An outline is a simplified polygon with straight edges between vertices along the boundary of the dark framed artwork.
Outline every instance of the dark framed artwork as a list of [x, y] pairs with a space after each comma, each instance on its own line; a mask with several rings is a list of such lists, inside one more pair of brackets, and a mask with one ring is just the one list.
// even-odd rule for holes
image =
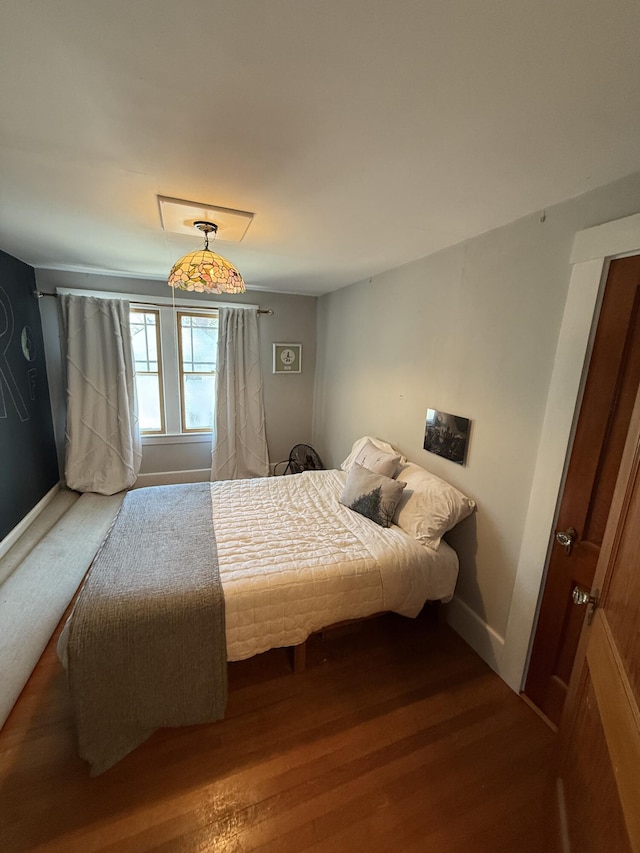
[[465, 463], [471, 421], [466, 418], [428, 408], [427, 413], [423, 448], [428, 451], [461, 465]]

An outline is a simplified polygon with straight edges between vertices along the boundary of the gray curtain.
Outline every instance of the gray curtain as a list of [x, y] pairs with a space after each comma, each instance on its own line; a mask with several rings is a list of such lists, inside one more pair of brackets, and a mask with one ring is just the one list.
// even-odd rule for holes
[[217, 385], [213, 458], [211, 480], [223, 480], [249, 478], [268, 475], [269, 468], [263, 400], [257, 313], [255, 309], [232, 308], [224, 307], [219, 310], [219, 320], [217, 362]]
[[141, 445], [137, 414], [134, 366], [131, 343], [129, 305], [127, 301], [64, 294], [59, 296], [67, 381], [67, 412], [65, 478], [70, 489], [110, 495], [130, 487], [135, 483], [141, 462]]

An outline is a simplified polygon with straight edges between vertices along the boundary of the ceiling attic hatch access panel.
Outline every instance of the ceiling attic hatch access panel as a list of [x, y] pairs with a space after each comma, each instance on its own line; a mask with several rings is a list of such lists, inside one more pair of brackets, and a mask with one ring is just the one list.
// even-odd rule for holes
[[188, 235], [194, 237], [194, 222], [203, 220], [215, 223], [217, 227], [216, 240], [230, 242], [240, 242], [245, 235], [252, 221], [254, 214], [250, 212], [237, 210], [167, 197], [158, 196], [161, 220], [163, 229], [168, 232]]

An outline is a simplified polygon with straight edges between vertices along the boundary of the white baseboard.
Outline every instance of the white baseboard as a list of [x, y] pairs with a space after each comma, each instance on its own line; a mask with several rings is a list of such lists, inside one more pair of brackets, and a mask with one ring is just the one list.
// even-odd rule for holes
[[495, 671], [500, 675], [500, 669], [504, 648], [504, 638], [493, 629], [474, 611], [458, 597], [456, 595], [447, 606], [447, 622], [476, 652]]
[[59, 482], [45, 494], [45, 495], [30, 511], [0, 542], [0, 559], [4, 556], [26, 530], [53, 499], [61, 487]]
[[197, 469], [139, 474], [134, 488], [138, 488], [157, 485], [166, 485], [210, 481], [211, 472], [208, 467], [207, 469]]

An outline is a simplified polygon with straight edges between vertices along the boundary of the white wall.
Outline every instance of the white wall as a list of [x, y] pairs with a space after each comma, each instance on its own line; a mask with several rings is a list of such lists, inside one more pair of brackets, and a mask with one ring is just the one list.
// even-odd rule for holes
[[[317, 301], [315, 297], [253, 291], [242, 295], [236, 295], [226, 301], [256, 304], [273, 310], [273, 315], [259, 315], [259, 327], [268, 449], [272, 464], [286, 458], [292, 446], [299, 442], [311, 442], [313, 397], [316, 357], [316, 315]], [[159, 437], [153, 437], [152, 443], [144, 444], [140, 481], [157, 472], [175, 472], [211, 469], [211, 443], [191, 437], [162, 442]], [[60, 462], [60, 472], [64, 470], [65, 394], [60, 351], [57, 300], [44, 297], [40, 302], [55, 433]], [[44, 292], [55, 292], [56, 287], [102, 290], [151, 297], [170, 296], [171, 292], [165, 282], [47, 270], [36, 270], [37, 287]], [[274, 342], [303, 343], [303, 373], [294, 375], [273, 375], [272, 370], [272, 346]], [[203, 298], [201, 294], [179, 293], [179, 299]], [[215, 301], [224, 301], [224, 297], [215, 296]]]
[[[320, 298], [318, 328], [319, 356], [313, 440], [327, 463], [339, 464], [358, 435], [370, 434], [390, 440], [411, 459], [454, 483], [478, 502], [478, 512], [448, 537], [461, 557], [461, 570], [453, 616], [454, 624], [466, 620], [468, 639], [494, 668], [500, 669], [511, 608], [534, 477], [539, 464], [538, 451], [570, 276], [570, 253], [576, 231], [637, 212], [640, 205], [640, 173], [545, 211], [547, 216], [533, 215], [444, 251]], [[434, 407], [470, 418], [473, 422], [467, 464], [463, 468], [422, 450], [426, 407]]]

